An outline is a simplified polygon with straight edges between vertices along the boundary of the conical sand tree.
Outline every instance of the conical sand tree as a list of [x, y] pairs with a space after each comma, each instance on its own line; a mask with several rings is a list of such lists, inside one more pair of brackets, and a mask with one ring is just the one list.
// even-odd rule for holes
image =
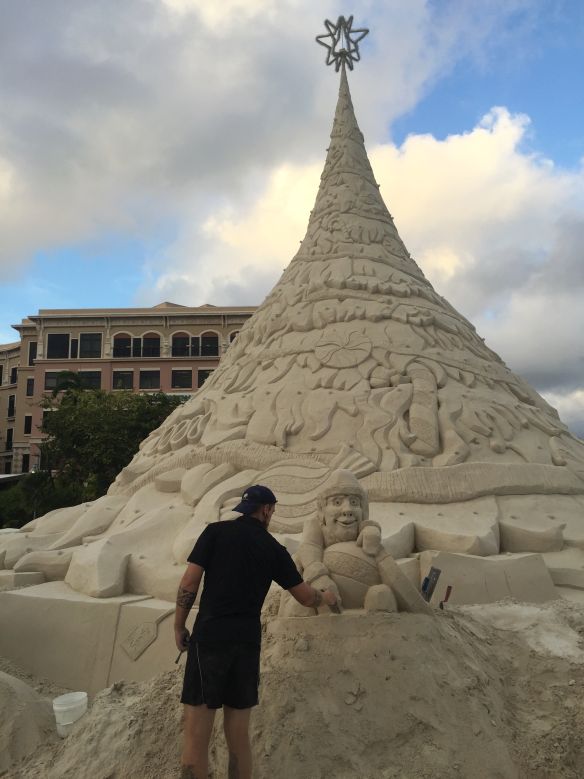
[[352, 467], [375, 498], [427, 502], [465, 499], [492, 493], [584, 493], [584, 445], [570, 434], [553, 409], [486, 346], [470, 323], [435, 291], [406, 249], [379, 192], [354, 113], [344, 66], [331, 139], [315, 205], [299, 251], [201, 391], [147, 440], [132, 464], [121, 475], [113, 491], [132, 491], [163, 471], [204, 461], [232, 463], [238, 467], [259, 468], [289, 457], [314, 459], [328, 465]]

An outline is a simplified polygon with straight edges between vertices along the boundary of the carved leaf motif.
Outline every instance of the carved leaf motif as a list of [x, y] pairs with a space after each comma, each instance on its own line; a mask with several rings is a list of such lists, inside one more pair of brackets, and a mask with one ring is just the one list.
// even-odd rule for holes
[[347, 335], [335, 331], [324, 333], [315, 348], [315, 355], [323, 365], [333, 368], [346, 368], [356, 366], [365, 360], [371, 354], [372, 344], [368, 337], [361, 333], [353, 331]]

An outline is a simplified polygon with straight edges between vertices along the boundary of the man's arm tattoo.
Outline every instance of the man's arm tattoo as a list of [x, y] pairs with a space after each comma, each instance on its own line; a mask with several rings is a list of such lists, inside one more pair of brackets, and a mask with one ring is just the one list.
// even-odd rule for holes
[[176, 601], [177, 606], [187, 610], [191, 609], [196, 599], [196, 593], [179, 586], [177, 594]]
[[322, 603], [323, 602], [323, 598], [322, 593], [318, 590], [315, 589], [314, 601], [311, 605], [316, 609], [318, 609]]
[[238, 759], [234, 753], [230, 752], [229, 754], [228, 773], [228, 779], [240, 779], [240, 773], [238, 765]]

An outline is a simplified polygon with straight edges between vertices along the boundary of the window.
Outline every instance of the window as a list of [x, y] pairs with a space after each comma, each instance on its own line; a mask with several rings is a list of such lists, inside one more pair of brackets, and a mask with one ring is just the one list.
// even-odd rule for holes
[[12, 466], [11, 462], [6, 462], [4, 466], [4, 473], [7, 474], [11, 474], [12, 470]]
[[75, 338], [71, 339], [70, 355], [71, 359], [77, 359], [78, 357], [78, 349], [79, 343], [78, 339]]
[[69, 357], [69, 343], [70, 339], [69, 334], [48, 334], [47, 339], [47, 359], [65, 359]]
[[201, 356], [218, 356], [219, 352], [219, 340], [216, 334], [207, 333], [201, 336]]
[[14, 395], [9, 395], [8, 398], [8, 404], [7, 415], [9, 418], [15, 416], [15, 402], [16, 396]]
[[230, 343], [232, 343], [239, 333], [239, 331], [235, 331], [231, 333], [230, 332], [229, 339]]
[[10, 384], [16, 384], [17, 382], [17, 367], [13, 367], [11, 370], [10, 377]]
[[22, 459], [21, 472], [26, 474], [29, 470], [30, 466], [30, 454], [26, 453], [22, 455]]
[[171, 387], [173, 388], [192, 389], [192, 370], [187, 370], [173, 369], [172, 374]]
[[83, 388], [94, 389], [101, 389], [101, 371], [78, 371], [78, 375], [80, 379]]
[[56, 389], [59, 372], [55, 371], [50, 371], [52, 372], [46, 371], [44, 379], [44, 390], [52, 390]]
[[132, 342], [132, 357], [142, 357], [142, 338], [134, 338]]
[[197, 383], [198, 388], [202, 387], [204, 383], [209, 376], [209, 375], [213, 373], [213, 370], [198, 370]]
[[113, 358], [118, 358], [131, 357], [131, 336], [124, 334], [114, 336]]
[[29, 342], [28, 357], [28, 366], [32, 366], [37, 356], [37, 342]]
[[133, 390], [133, 371], [113, 371], [112, 386], [112, 390]]
[[2, 384], [3, 378], [3, 365], [0, 365], [0, 385]]
[[171, 352], [173, 357], [186, 357], [190, 356], [189, 347], [189, 336], [185, 334], [181, 334], [177, 335], [172, 335], [172, 347]]
[[180, 333], [172, 336], [172, 347], [171, 352], [173, 357], [197, 357], [201, 355], [200, 337], [196, 336], [190, 337], [185, 333]]
[[102, 346], [102, 337], [101, 333], [81, 333], [79, 340], [79, 358], [101, 358]]
[[140, 389], [160, 389], [160, 370], [145, 370], [140, 372]]
[[26, 383], [26, 397], [33, 397], [34, 395], [34, 378], [27, 378]]
[[160, 336], [152, 334], [148, 334], [142, 338], [142, 357], [160, 357]]
[[32, 431], [32, 416], [27, 414], [24, 418], [24, 434], [26, 435], [30, 435]]
[[6, 432], [6, 451], [11, 451], [13, 447], [13, 428], [8, 428]]

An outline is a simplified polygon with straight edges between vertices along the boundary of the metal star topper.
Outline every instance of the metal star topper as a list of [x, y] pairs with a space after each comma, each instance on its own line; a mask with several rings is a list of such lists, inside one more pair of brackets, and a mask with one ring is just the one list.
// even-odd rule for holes
[[[325, 20], [324, 24], [329, 33], [316, 36], [316, 42], [328, 49], [326, 63], [328, 65], [335, 64], [335, 72], [339, 71], [340, 67], [346, 63], [351, 71], [354, 67], [353, 63], [360, 61], [360, 56], [358, 44], [369, 32], [367, 28], [352, 29], [353, 15], [347, 19], [340, 15], [335, 26], [330, 20]], [[330, 42], [325, 41], [330, 38]]]

